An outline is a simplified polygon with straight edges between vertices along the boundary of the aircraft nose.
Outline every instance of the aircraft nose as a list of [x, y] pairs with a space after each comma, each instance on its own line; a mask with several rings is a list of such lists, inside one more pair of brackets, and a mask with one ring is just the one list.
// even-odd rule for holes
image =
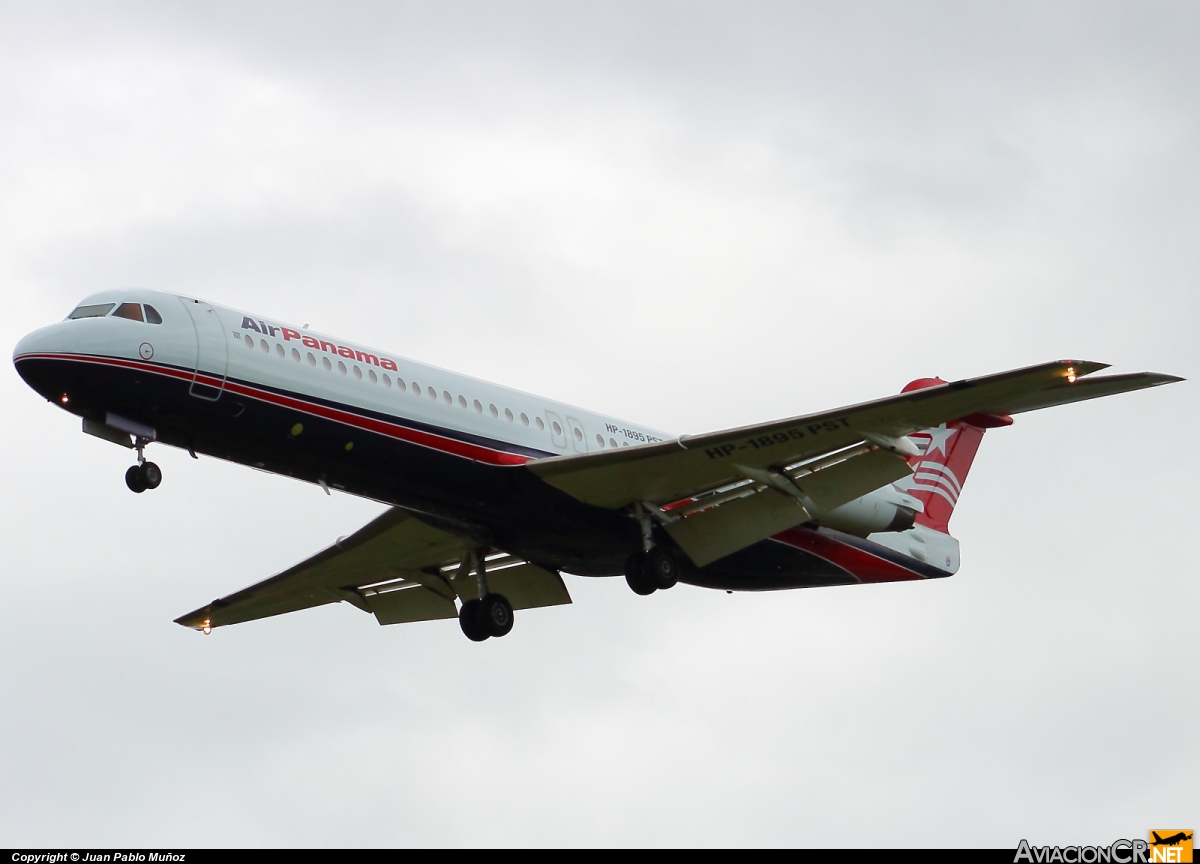
[[60, 352], [65, 348], [61, 323], [38, 329], [20, 339], [13, 351], [13, 360], [19, 370], [22, 359], [28, 358], [32, 355]]
[[48, 398], [53, 398], [48, 393], [56, 389], [59, 385], [54, 379], [53, 368], [61, 364], [47, 363], [48, 355], [63, 353], [67, 346], [62, 323], [39, 329], [23, 337], [16, 345], [13, 352], [13, 361], [18, 373], [27, 384], [35, 390]]
[[13, 354], [13, 362], [20, 368], [19, 362], [23, 356], [36, 353], [39, 342], [38, 336], [41, 331], [34, 331], [19, 340], [14, 349]]

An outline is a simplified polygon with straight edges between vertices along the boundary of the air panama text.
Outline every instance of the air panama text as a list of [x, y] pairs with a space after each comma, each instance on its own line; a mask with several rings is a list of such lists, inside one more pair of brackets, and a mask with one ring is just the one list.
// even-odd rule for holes
[[324, 351], [354, 361], [366, 364], [372, 364], [392, 372], [398, 371], [397, 364], [391, 359], [316, 338], [287, 327], [271, 325], [261, 321], [257, 322], [247, 316], [245, 316], [240, 328], [277, 338], [282, 337], [283, 341], [300, 340], [305, 347]]

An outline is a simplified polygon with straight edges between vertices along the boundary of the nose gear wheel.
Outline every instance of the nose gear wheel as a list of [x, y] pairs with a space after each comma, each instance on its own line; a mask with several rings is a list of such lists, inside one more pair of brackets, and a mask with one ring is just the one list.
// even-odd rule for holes
[[137, 464], [129, 468], [125, 475], [125, 481], [128, 488], [135, 493], [156, 489], [162, 482], [162, 471], [156, 464], [145, 460], [144, 455], [144, 448], [152, 439], [139, 436], [134, 439], [137, 456]]
[[154, 462], [144, 462], [137, 465], [130, 466], [125, 475], [125, 482], [130, 490], [137, 493], [157, 488], [162, 483], [162, 471]]

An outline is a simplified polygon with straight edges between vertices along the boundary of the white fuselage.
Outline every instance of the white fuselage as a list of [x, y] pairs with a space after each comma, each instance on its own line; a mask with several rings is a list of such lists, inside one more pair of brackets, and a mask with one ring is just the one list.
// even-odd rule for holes
[[[155, 361], [200, 371], [217, 378], [233, 378], [446, 429], [501, 442], [544, 455], [580, 453], [659, 441], [672, 436], [651, 428], [425, 364], [350, 341], [226, 307], [156, 291], [118, 290], [89, 295], [80, 305], [129, 302], [152, 304], [164, 317], [161, 326], [109, 317], [68, 321], [36, 331], [18, 345], [15, 356], [33, 351], [63, 351], [140, 359], [141, 345], [150, 345]], [[225, 338], [204, 344], [204, 317], [215, 317]]]
[[[105, 358], [104, 362], [150, 363], [190, 383], [192, 396], [217, 402], [228, 389], [286, 404], [289, 399], [338, 423], [340, 409], [350, 424], [495, 466], [520, 465], [530, 459], [634, 446], [674, 437], [658, 430], [449, 371], [300, 327], [187, 297], [147, 290], [117, 290], [93, 294], [79, 305], [149, 304], [162, 319], [160, 323], [107, 316], [64, 321], [32, 333], [19, 343], [13, 357], [57, 354]], [[819, 524], [862, 536], [952, 573], [959, 567], [957, 540], [934, 531], [888, 529], [899, 508], [911, 507], [915, 499], [890, 484], [828, 512], [811, 512]], [[148, 423], [148, 419], [132, 415], [126, 421]]]

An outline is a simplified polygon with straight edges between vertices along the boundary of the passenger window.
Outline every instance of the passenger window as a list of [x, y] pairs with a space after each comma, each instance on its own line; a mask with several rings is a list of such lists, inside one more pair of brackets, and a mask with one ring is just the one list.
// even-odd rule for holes
[[562, 434], [562, 429], [559, 423], [557, 421], [553, 423], [553, 432], [556, 436]]
[[265, 339], [261, 339], [259, 344], [261, 348], [264, 353], [269, 353], [270, 349], [269, 343]]
[[322, 362], [323, 366], [326, 371], [332, 371], [332, 365], [328, 357], [323, 357]]
[[282, 344], [276, 343], [276, 352], [279, 357], [282, 358], [285, 356], [285, 350]]
[[291, 352], [294, 362], [301, 362], [301, 357], [300, 353], [297, 349], [293, 348]]
[[411, 386], [413, 391], [415, 395], [420, 396], [422, 392], [419, 383], [413, 382]]
[[116, 304], [110, 303], [99, 304], [79, 306], [68, 316], [68, 320], [96, 317], [106, 317]]
[[316, 358], [312, 352], [308, 352], [306, 357], [309, 367], [315, 367], [316, 363]]
[[444, 401], [447, 405], [451, 405], [453, 402], [453, 398], [449, 391], [444, 391], [443, 396]]
[[343, 361], [338, 361], [338, 369], [341, 375], [347, 375], [347, 368]]
[[520, 415], [521, 420], [523, 425], [527, 427], [529, 426], [529, 419], [526, 413], [522, 412]]
[[538, 431], [545, 431], [545, 424], [541, 417], [535, 417], [535, 421]]
[[511, 409], [506, 408], [504, 412], [507, 421], [512, 422], [514, 419], [513, 411], [512, 413]]
[[492, 417], [494, 418], [498, 417], [498, 411], [497, 407], [493, 404], [489, 404], [489, 411]]
[[246, 336], [243, 340], [247, 347], [252, 350], [255, 346], [255, 340], [251, 337]]
[[385, 387], [389, 388], [393, 385], [390, 378], [386, 373], [382, 376]]
[[361, 368], [354, 364], [353, 371], [354, 377], [359, 380], [363, 379], [362, 378], [362, 373]]
[[140, 304], [134, 303], [121, 303], [112, 314], [112, 317], [118, 317], [140, 322], [144, 321]]
[[596, 434], [597, 445], [600, 447], [604, 447], [604, 440], [602, 435]]
[[475, 399], [473, 403], [475, 409], [477, 413], [482, 413], [483, 409], [482, 405], [479, 400]]
[[369, 378], [373, 384], [378, 382], [378, 377], [376, 373], [372, 370], [368, 370]]
[[162, 324], [163, 319], [154, 307], [148, 304], [144, 306], [146, 322], [156, 325]]
[[609, 443], [612, 448], [616, 448], [618, 445], [615, 439], [611, 438], [610, 437], [609, 442]]
[[438, 391], [434, 388], [430, 387], [427, 391], [428, 396], [431, 400], [436, 401], [438, 397]]
[[582, 430], [577, 427], [573, 431], [574, 436], [577, 441], [583, 441], [583, 435]]
[[461, 394], [458, 398], [458, 403], [461, 408], [465, 409], [467, 406], [467, 402], [465, 398]]
[[407, 388], [405, 381], [401, 378], [397, 378], [396, 383], [397, 387], [400, 392], [406, 392]]

